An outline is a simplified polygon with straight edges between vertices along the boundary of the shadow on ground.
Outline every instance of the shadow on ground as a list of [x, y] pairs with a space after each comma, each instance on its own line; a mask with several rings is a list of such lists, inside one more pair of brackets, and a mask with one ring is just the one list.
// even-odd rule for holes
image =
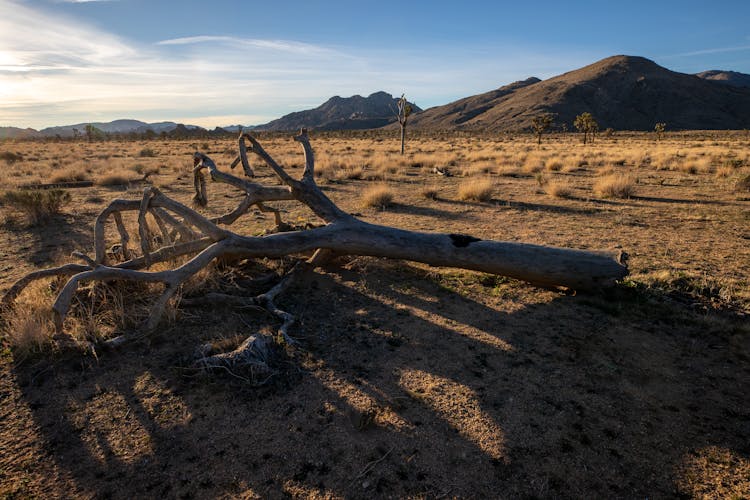
[[282, 305], [300, 318], [293, 333], [302, 343], [277, 365], [281, 373], [262, 388], [254, 388], [228, 374], [202, 374], [189, 369], [195, 347], [206, 340], [241, 338], [254, 330], [274, 329], [259, 314], [217, 310], [184, 319], [150, 340], [88, 358], [23, 365], [7, 375], [21, 388], [18, 404], [29, 407], [42, 452], [37, 465], [44, 493], [122, 498], [166, 496], [170, 497], [326, 495], [366, 498], [391, 496], [464, 497], [667, 497], [700, 495], [701, 491], [747, 492], [750, 481], [742, 471], [750, 457], [749, 350], [747, 334], [732, 322], [695, 314], [624, 288], [605, 296], [567, 296], [496, 278], [478, 280], [473, 273], [444, 276], [404, 264], [359, 257], [342, 268], [313, 273], [286, 294]]

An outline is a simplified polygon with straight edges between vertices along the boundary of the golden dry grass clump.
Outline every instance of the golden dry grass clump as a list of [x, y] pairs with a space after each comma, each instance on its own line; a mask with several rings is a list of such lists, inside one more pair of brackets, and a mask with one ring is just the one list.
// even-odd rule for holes
[[594, 185], [594, 192], [599, 196], [606, 198], [629, 198], [635, 195], [635, 187], [636, 181], [631, 175], [614, 173], [603, 177], [596, 181]]
[[475, 201], [486, 202], [491, 200], [494, 193], [495, 183], [490, 179], [477, 179], [464, 182], [459, 185], [458, 192], [458, 199], [466, 201]]
[[395, 195], [394, 190], [386, 184], [379, 184], [366, 188], [362, 194], [362, 205], [365, 207], [385, 208], [394, 202], [393, 201]]
[[51, 293], [48, 285], [42, 282], [38, 282], [29, 286], [17, 300], [16, 305], [10, 313], [5, 315], [0, 333], [5, 343], [23, 358], [29, 355], [43, 351], [50, 343], [54, 333], [53, 312], [50, 307]]
[[63, 207], [70, 202], [72, 198], [69, 192], [59, 189], [53, 189], [49, 190], [13, 190], [5, 192], [1, 198], [3, 203], [12, 207], [24, 213], [28, 220], [29, 224], [34, 225], [45, 223], [51, 218], [61, 212]]
[[545, 188], [545, 192], [549, 195], [556, 198], [568, 198], [572, 197], [573, 193], [573, 189], [569, 182], [557, 180], [553, 180], [546, 183]]

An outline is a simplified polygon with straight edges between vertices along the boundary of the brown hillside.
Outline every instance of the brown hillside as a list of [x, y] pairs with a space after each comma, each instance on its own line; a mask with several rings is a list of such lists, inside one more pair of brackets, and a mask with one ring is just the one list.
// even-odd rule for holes
[[591, 112], [601, 127], [625, 130], [651, 130], [656, 122], [666, 122], [669, 129], [741, 129], [750, 127], [750, 89], [729, 86], [695, 76], [670, 71], [645, 58], [629, 56], [613, 56], [583, 68], [542, 81], [531, 79], [489, 92], [430, 109], [416, 115], [412, 118], [412, 127], [442, 129], [459, 128], [497, 130], [516, 130], [528, 128], [533, 117], [542, 113], [555, 113], [557, 125], [566, 124], [570, 130], [575, 116], [585, 111]]
[[743, 87], [750, 88], [750, 75], [733, 71], [711, 70], [695, 74], [698, 77], [727, 85], [738, 87]]

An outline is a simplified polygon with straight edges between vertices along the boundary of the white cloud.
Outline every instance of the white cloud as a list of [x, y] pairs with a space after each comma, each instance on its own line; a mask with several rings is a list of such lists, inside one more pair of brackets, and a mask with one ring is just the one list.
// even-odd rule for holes
[[742, 46], [735, 46], [715, 48], [705, 49], [695, 51], [676, 54], [670, 55], [665, 57], [688, 57], [706, 55], [724, 53], [738, 52], [745, 51], [750, 51], [750, 45], [744, 45]]
[[591, 62], [591, 55], [567, 51], [520, 50], [516, 47], [492, 47], [477, 51], [453, 47], [418, 50], [369, 50], [317, 45], [300, 41], [200, 35], [176, 38], [149, 45], [129, 41], [77, 20], [9, 0], [0, 1], [0, 124], [39, 128], [52, 125], [131, 118], [153, 121], [182, 119], [208, 127], [233, 123], [253, 124], [265, 122], [297, 109], [293, 103], [321, 103], [332, 95], [365, 95], [382, 89], [397, 96], [403, 92], [422, 107], [442, 104], [454, 99], [493, 88], [529, 76], [546, 77]]
[[245, 48], [250, 47], [302, 54], [319, 54], [338, 55], [342, 56], [345, 54], [327, 48], [310, 44], [287, 40], [270, 40], [246, 38], [227, 36], [217, 36], [200, 35], [164, 40], [157, 43], [159, 45], [183, 45], [207, 43], [216, 43], [228, 45], [240, 48]]

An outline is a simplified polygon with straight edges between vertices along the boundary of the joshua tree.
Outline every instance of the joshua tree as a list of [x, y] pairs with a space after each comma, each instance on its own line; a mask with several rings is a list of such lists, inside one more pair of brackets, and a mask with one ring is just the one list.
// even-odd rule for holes
[[574, 126], [579, 132], [583, 132], [584, 136], [583, 139], [583, 143], [586, 144], [590, 134], [592, 142], [596, 131], [598, 131], [598, 125], [591, 114], [590, 112], [585, 112], [575, 117]]
[[535, 116], [532, 120], [532, 128], [535, 134], [537, 135], [538, 143], [540, 146], [543, 133], [547, 131], [551, 126], [553, 122], [554, 118], [552, 114], [547, 113], [542, 115]]
[[106, 136], [104, 132], [92, 124], [86, 124], [84, 129], [88, 142], [93, 142], [93, 141]]
[[401, 135], [401, 153], [403, 156], [405, 149], [405, 132], [408, 118], [412, 111], [412, 107], [405, 98], [405, 94], [402, 95], [397, 105], [398, 109], [397, 116], [400, 125]]
[[666, 123], [660, 122], [655, 124], [654, 131], [655, 131], [657, 136], [657, 140], [661, 140], [666, 128]]

